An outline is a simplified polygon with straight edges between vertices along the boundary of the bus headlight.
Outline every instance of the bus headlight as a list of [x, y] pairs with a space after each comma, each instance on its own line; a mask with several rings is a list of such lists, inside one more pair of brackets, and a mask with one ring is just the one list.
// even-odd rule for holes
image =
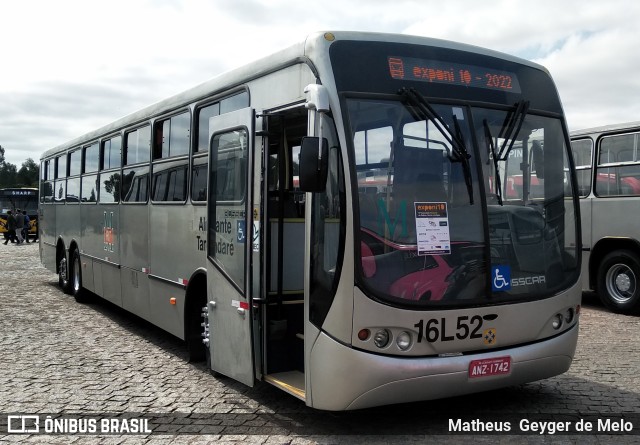
[[556, 314], [553, 318], [552, 325], [553, 329], [557, 330], [562, 326], [563, 322], [563, 318], [562, 314]]
[[390, 339], [390, 334], [388, 330], [384, 329], [380, 330], [378, 330], [375, 334], [373, 339], [375, 344], [378, 348], [382, 348], [386, 347], [389, 343]]
[[404, 331], [397, 336], [396, 343], [399, 349], [403, 351], [406, 351], [411, 346], [412, 340], [411, 341], [411, 336], [408, 332]]
[[570, 308], [566, 310], [564, 319], [567, 324], [570, 324], [574, 319], [575, 313], [573, 308]]

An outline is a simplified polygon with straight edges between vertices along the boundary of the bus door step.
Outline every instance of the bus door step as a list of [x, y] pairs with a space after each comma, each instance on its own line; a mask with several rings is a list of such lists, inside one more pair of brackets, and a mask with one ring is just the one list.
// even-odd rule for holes
[[299, 371], [287, 371], [264, 376], [264, 380], [273, 385], [298, 398], [305, 401], [306, 397], [305, 386], [305, 374]]

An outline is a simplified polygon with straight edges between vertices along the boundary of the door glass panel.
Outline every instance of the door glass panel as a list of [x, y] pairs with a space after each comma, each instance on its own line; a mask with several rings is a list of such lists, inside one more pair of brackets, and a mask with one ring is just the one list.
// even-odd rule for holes
[[209, 234], [208, 255], [217, 267], [237, 286], [240, 291], [244, 292], [244, 277], [245, 255], [244, 245], [246, 238], [246, 208], [247, 152], [248, 136], [245, 128], [213, 136], [211, 144], [210, 167], [211, 184], [214, 189], [210, 191], [209, 214]]

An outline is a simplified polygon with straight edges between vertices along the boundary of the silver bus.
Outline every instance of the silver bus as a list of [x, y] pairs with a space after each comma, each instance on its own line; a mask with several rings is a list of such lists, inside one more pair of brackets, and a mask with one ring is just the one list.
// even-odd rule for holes
[[184, 340], [191, 360], [205, 359], [211, 370], [250, 385], [265, 381], [322, 410], [345, 410], [465, 394], [529, 382], [564, 373], [571, 364], [577, 342], [581, 289], [579, 282], [581, 254], [577, 195], [568, 134], [559, 97], [549, 73], [539, 65], [497, 52], [451, 42], [411, 36], [345, 32], [314, 34], [288, 49], [225, 74], [48, 151], [42, 157], [40, 221], [42, 263], [58, 274], [61, 287], [82, 302], [97, 294]]
[[631, 314], [640, 312], [640, 228], [637, 221], [640, 210], [640, 121], [580, 130], [571, 132], [571, 144], [577, 172], [582, 224], [583, 266], [583, 289], [596, 290], [603, 304], [615, 312]]

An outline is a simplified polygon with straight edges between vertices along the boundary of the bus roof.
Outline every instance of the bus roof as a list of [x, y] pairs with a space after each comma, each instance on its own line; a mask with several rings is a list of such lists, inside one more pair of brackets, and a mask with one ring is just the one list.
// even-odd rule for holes
[[334, 41], [347, 40], [390, 42], [423, 45], [471, 52], [501, 59], [529, 66], [543, 71], [548, 74], [548, 70], [539, 64], [504, 53], [472, 45], [426, 37], [399, 34], [342, 31], [338, 32], [317, 32], [309, 35], [305, 40], [273, 54], [219, 75], [201, 84], [132, 113], [102, 127], [46, 151], [42, 154], [42, 159], [48, 158], [59, 152], [82, 145], [144, 121], [153, 116], [171, 112], [191, 103], [225, 93], [241, 92], [245, 83], [285, 67], [298, 63], [305, 63], [318, 75], [315, 65], [321, 60], [323, 51]]
[[615, 124], [611, 124], [603, 126], [574, 130], [570, 132], [570, 137], [574, 137], [585, 136], [590, 134], [599, 133], [607, 133], [616, 132], [624, 130], [635, 129], [640, 129], [640, 121], [636, 121], [632, 122], [623, 123]]

